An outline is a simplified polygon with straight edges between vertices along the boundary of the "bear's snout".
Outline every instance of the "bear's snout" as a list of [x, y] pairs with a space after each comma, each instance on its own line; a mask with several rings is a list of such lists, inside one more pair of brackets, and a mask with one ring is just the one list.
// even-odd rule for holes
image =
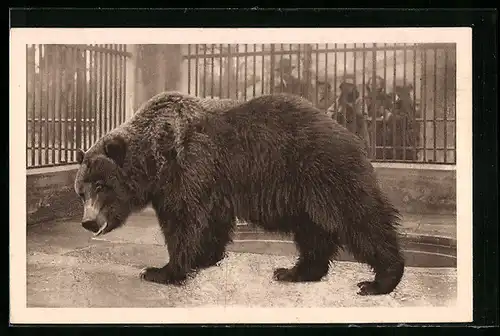
[[87, 220], [82, 222], [82, 226], [87, 230], [92, 232], [93, 233], [97, 233], [100, 229], [100, 228], [96, 220]]

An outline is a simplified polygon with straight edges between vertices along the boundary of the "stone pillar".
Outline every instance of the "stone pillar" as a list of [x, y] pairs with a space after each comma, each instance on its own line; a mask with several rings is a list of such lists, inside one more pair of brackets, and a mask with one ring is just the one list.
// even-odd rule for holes
[[181, 45], [137, 45], [136, 50], [137, 60], [135, 66], [136, 70], [135, 77], [135, 107], [137, 108], [144, 102], [153, 96], [164, 91], [181, 91], [181, 81], [182, 73], [181, 68], [182, 62]]

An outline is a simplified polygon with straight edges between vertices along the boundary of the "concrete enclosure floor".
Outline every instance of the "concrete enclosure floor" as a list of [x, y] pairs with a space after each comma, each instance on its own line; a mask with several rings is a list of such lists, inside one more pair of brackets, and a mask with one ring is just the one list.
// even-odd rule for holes
[[[457, 275], [455, 268], [434, 268], [408, 267], [401, 283], [395, 291], [388, 295], [365, 297], [356, 295], [356, 282], [373, 279], [373, 274], [366, 265], [352, 262], [334, 262], [327, 277], [316, 283], [288, 284], [278, 283], [272, 280], [272, 272], [275, 267], [288, 267], [294, 264], [295, 255], [271, 255], [235, 252], [229, 247], [227, 257], [219, 265], [201, 271], [183, 287], [157, 285], [139, 280], [139, 273], [142, 268], [150, 266], [163, 266], [169, 258], [154, 215], [147, 210], [131, 217], [125, 226], [97, 239], [83, 229], [77, 219], [29, 226], [27, 236], [27, 307], [156, 307], [246, 306], [251, 307], [367, 307], [374, 306], [397, 307], [438, 306], [453, 305], [456, 299]], [[434, 234], [456, 238], [455, 216], [430, 216], [404, 215], [404, 232]]]

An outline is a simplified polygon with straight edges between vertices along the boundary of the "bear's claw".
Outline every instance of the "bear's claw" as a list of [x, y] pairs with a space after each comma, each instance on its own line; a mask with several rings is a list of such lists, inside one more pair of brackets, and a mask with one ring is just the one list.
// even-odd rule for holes
[[147, 281], [155, 283], [164, 284], [182, 285], [187, 276], [176, 275], [170, 272], [165, 268], [161, 268], [149, 267], [142, 270], [139, 275], [141, 279]]
[[273, 275], [273, 279], [277, 281], [290, 282], [294, 281], [295, 277], [296, 279], [295, 273], [292, 269], [282, 268], [277, 268], [276, 270], [275, 268]]
[[377, 295], [381, 295], [388, 294], [389, 292], [381, 290], [380, 285], [378, 282], [374, 281], [362, 281], [357, 284], [357, 285], [360, 289], [357, 293], [357, 294], [362, 296]]

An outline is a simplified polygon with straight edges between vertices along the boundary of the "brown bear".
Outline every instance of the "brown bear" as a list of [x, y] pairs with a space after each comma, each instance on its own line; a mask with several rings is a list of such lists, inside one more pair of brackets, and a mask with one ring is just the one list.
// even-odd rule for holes
[[304, 98], [288, 94], [263, 95], [245, 102], [226, 101], [227, 105], [212, 110], [206, 100], [176, 92], [164, 92], [150, 99], [127, 121], [101, 138], [86, 152], [79, 150], [77, 160], [80, 165], [75, 180], [75, 189], [84, 202], [83, 228], [100, 235], [122, 226], [130, 214], [151, 204], [155, 211], [167, 245], [169, 260], [165, 266], [147, 268], [141, 272], [142, 279], [163, 284], [181, 284], [197, 270], [214, 265], [224, 257], [226, 246], [230, 241], [236, 217], [271, 231], [292, 233], [299, 252], [295, 267], [274, 269], [276, 281], [296, 282], [319, 281], [327, 274], [331, 262], [341, 247], [346, 247], [356, 259], [371, 266], [375, 274], [374, 280], [359, 282], [359, 295], [389, 294], [399, 283], [404, 271], [404, 260], [398, 239], [399, 213], [386, 198], [379, 187], [373, 168], [363, 148], [362, 140], [334, 121]]

